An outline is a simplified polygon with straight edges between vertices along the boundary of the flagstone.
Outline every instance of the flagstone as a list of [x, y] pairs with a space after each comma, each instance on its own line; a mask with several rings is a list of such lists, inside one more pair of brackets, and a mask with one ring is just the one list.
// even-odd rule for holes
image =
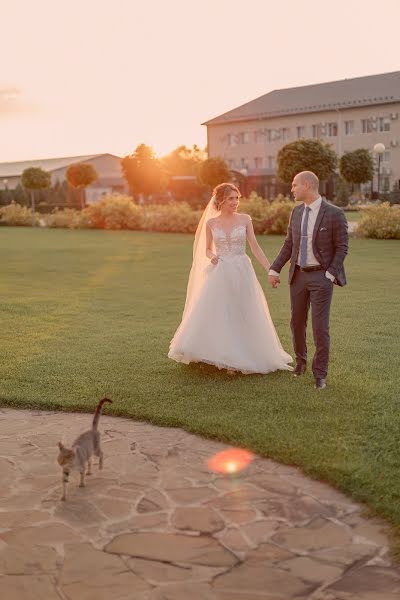
[[11, 575], [0, 577], [0, 587], [1, 597], [7, 600], [36, 600], [40, 599], [53, 600], [60, 600], [60, 597], [50, 576], [46, 575]]
[[177, 529], [199, 531], [199, 532], [208, 533], [214, 532], [224, 528], [224, 522], [213, 509], [204, 507], [179, 507], [173, 512], [172, 523]]
[[265, 599], [281, 600], [285, 600], [303, 595], [304, 596], [313, 589], [312, 585], [306, 583], [282, 569], [275, 567], [258, 564], [253, 564], [245, 563], [236, 567], [229, 572], [216, 578], [213, 585], [215, 589], [221, 589], [240, 591], [250, 591], [263, 593]]
[[368, 519], [362, 506], [327, 485], [304, 476], [299, 469], [256, 456], [246, 468], [234, 475], [217, 474], [208, 469], [208, 459], [228, 447], [224, 444], [200, 438], [175, 428], [159, 428], [145, 423], [103, 415], [100, 424], [105, 455], [104, 470], [100, 472], [95, 459], [92, 477], [87, 477], [86, 488], [78, 488], [79, 472], [73, 470], [66, 502], [61, 502], [61, 470], [57, 464], [56, 431], [61, 431], [66, 440], [73, 440], [91, 421], [92, 415], [16, 410], [2, 408], [0, 414], [0, 597], [9, 600], [109, 600], [255, 600], [398, 600], [400, 596], [400, 569], [388, 551], [389, 541], [387, 525], [376, 518]]
[[237, 562], [237, 558], [217, 541], [207, 536], [188, 536], [177, 534], [157, 533], [150, 532], [146, 533], [121, 534], [105, 547], [106, 552], [129, 555], [135, 557], [170, 562], [179, 562], [212, 566], [230, 566]]
[[351, 541], [351, 536], [348, 530], [344, 527], [321, 518], [317, 518], [305, 527], [292, 528], [281, 530], [271, 539], [276, 543], [291, 549], [300, 550], [315, 550], [324, 548], [348, 545]]

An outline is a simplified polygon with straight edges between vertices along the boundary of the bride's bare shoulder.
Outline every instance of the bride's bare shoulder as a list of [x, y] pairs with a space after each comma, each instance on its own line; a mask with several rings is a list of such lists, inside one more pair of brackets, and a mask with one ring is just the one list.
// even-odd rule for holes
[[213, 217], [211, 218], [206, 221], [206, 225], [207, 225], [211, 227], [212, 227], [212, 225], [216, 222], [217, 218], [215, 217]]
[[251, 221], [253, 221], [252, 220], [251, 216], [245, 213], [240, 213], [240, 217], [241, 217], [243, 223], [247, 223]]

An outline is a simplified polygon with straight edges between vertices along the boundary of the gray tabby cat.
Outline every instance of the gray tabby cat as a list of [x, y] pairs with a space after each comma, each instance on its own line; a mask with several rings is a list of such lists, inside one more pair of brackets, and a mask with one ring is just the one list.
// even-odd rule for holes
[[98, 404], [95, 412], [91, 429], [81, 434], [74, 442], [71, 449], [66, 448], [60, 441], [58, 445], [60, 452], [57, 459], [63, 471], [63, 494], [61, 500], [66, 500], [66, 491], [70, 470], [75, 467], [78, 467], [80, 472], [80, 482], [79, 487], [84, 487], [85, 484], [84, 479], [86, 462], [88, 465], [87, 475], [91, 475], [91, 459], [93, 455], [99, 457], [99, 469], [103, 468], [103, 453], [100, 446], [100, 434], [97, 428], [103, 404], [106, 402], [112, 403], [112, 400], [104, 397]]

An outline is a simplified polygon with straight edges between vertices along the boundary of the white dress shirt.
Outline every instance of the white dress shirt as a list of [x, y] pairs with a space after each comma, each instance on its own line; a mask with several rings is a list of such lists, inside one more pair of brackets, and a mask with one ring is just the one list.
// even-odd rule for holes
[[[307, 266], [316, 266], [320, 265], [313, 252], [313, 246], [312, 242], [314, 229], [317, 218], [322, 202], [321, 195], [314, 201], [308, 205], [304, 204], [304, 209], [302, 217], [301, 226], [301, 233], [303, 230], [303, 223], [305, 218], [306, 212], [307, 205], [310, 209], [308, 218], [307, 235]], [[325, 273], [326, 277], [332, 281], [336, 278], [330, 273], [327, 270]], [[270, 269], [268, 274], [278, 276], [280, 275], [278, 273]], [[297, 257], [296, 264], [299, 264], [299, 257]]]

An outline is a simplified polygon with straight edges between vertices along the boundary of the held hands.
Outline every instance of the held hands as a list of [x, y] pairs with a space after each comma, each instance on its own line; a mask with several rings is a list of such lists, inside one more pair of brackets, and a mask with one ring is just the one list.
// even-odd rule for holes
[[211, 263], [215, 265], [218, 263], [219, 259], [218, 255], [213, 255], [210, 260], [211, 260]]
[[268, 280], [272, 287], [273, 288], [277, 288], [280, 282], [280, 277], [275, 275], [268, 275]]

